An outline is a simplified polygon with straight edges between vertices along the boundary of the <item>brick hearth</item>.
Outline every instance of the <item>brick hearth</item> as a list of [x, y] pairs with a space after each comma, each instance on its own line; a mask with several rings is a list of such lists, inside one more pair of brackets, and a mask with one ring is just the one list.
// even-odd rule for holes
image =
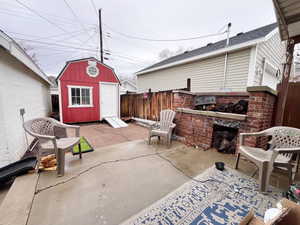
[[[193, 110], [193, 100], [196, 95], [194, 95], [187, 92], [182, 92], [174, 93], [173, 107], [177, 112], [175, 122], [177, 125], [175, 131], [176, 135], [181, 137], [187, 145], [196, 146], [205, 149], [211, 148], [213, 133], [213, 125], [219, 122], [230, 123], [236, 123], [239, 129], [239, 133], [260, 131], [268, 128], [272, 126], [275, 103], [276, 103], [276, 92], [267, 87], [248, 87], [247, 92], [241, 93], [198, 93], [197, 95], [205, 95], [216, 96], [216, 100], [217, 104], [220, 104], [232, 102], [236, 102], [242, 99], [249, 101], [248, 106], [248, 111], [246, 115], [227, 113], [220, 113], [208, 111], [203, 111]], [[246, 139], [246, 144], [250, 146], [254, 146], [266, 148], [268, 140], [267, 138], [258, 138], [252, 137]]]

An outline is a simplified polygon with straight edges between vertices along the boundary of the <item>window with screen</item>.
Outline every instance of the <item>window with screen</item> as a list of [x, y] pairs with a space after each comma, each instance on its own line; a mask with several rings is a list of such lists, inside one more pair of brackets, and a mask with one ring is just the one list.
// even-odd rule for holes
[[75, 107], [88, 106], [92, 106], [92, 87], [85, 87], [73, 86], [69, 86], [69, 106]]

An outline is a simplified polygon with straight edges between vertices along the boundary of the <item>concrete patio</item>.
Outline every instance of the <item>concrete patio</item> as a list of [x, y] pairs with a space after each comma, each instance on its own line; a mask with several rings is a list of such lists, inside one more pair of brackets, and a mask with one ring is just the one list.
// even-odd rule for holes
[[[70, 154], [66, 155], [66, 172], [64, 177], [57, 178], [55, 171], [41, 172], [36, 182], [31, 182], [35, 190], [32, 194], [32, 200], [25, 196], [18, 197], [20, 202], [25, 199], [28, 204], [27, 211], [19, 216], [26, 217], [19, 223], [11, 219], [12, 214], [5, 214], [1, 215], [0, 223], [6, 219], [15, 225], [21, 224], [34, 225], [43, 225], [118, 224], [160, 199], [186, 182], [190, 180], [189, 176], [196, 176], [219, 161], [225, 162], [227, 166], [233, 167], [235, 159], [234, 155], [222, 154], [213, 149], [206, 151], [185, 146], [178, 142], [174, 142], [170, 150], [155, 141], [152, 145], [148, 145], [145, 138], [104, 147], [97, 147], [94, 152], [84, 154], [82, 160]], [[272, 184], [279, 187], [286, 187], [287, 179], [284, 174], [274, 174], [272, 178]], [[252, 176], [255, 167], [242, 159], [240, 166], [240, 171]], [[144, 130], [139, 134], [147, 135], [147, 130], [139, 126], [138, 129]], [[86, 137], [93, 143], [89, 137], [90, 133], [87, 126]], [[22, 177], [30, 177], [35, 181], [35, 174]]]

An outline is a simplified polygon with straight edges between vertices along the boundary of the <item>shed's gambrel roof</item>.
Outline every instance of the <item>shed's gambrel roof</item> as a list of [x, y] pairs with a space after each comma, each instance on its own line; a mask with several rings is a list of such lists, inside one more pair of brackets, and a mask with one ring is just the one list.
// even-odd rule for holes
[[111, 67], [104, 63], [103, 63], [94, 57], [87, 57], [89, 58], [84, 58], [73, 60], [67, 61], [65, 65], [59, 74], [56, 79], [56, 81], [58, 81], [68, 66], [70, 64], [75, 62], [84, 61], [92, 60], [95, 61], [100, 64], [106, 67], [111, 70], [118, 81], [120, 83], [121, 83], [119, 78], [115, 72], [115, 70]]
[[223, 49], [226, 47], [230, 47], [241, 44], [258, 39], [262, 38], [266, 36], [275, 29], [276, 29], [277, 25], [276, 23], [274, 23], [249, 31], [245, 33], [241, 33], [238, 35], [230, 38], [229, 41], [229, 46], [225, 46], [227, 41], [226, 39], [219, 41], [215, 43], [209, 44], [206, 46], [199, 48], [193, 50], [185, 53], [174, 56], [159, 62], [144, 69], [136, 73], [137, 75], [145, 73], [150, 70], [155, 70], [155, 69], [163, 66], [167, 66], [168, 64], [172, 64], [179, 61], [188, 60], [188, 59], [196, 56], [200, 56], [208, 53], [212, 53], [219, 50]]

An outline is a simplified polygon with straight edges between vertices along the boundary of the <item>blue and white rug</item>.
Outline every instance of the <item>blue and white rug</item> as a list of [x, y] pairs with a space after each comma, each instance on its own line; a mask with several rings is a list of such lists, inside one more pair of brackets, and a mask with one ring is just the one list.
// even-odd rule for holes
[[232, 224], [230, 225], [238, 224], [244, 216], [248, 213], [250, 209], [254, 209], [258, 217], [263, 217], [265, 211], [269, 208], [274, 207], [277, 202], [282, 198], [282, 194], [277, 190], [270, 188], [273, 191], [265, 195], [258, 193], [258, 185], [255, 179], [249, 177], [235, 170], [226, 168], [223, 172], [211, 167], [194, 179], [207, 182], [203, 182], [189, 181], [165, 197], [123, 223], [123, 225], [133, 224], [136, 225], [144, 224], [159, 225], [182, 225], [187, 224], [196, 225], [207, 225], [212, 224], [217, 225]]

